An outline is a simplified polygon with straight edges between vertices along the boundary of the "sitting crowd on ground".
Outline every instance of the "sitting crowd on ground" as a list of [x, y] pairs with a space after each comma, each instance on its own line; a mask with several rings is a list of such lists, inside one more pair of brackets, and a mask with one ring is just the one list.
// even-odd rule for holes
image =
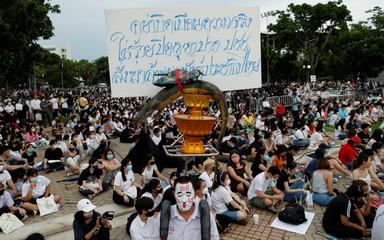
[[[219, 232], [229, 231], [230, 223], [246, 224], [253, 208], [266, 209], [276, 214], [286, 203], [303, 202], [313, 199], [314, 203], [327, 207], [322, 221], [324, 230], [333, 236], [343, 238], [365, 236], [372, 227], [372, 234], [378, 234], [377, 221], [384, 221], [376, 216], [381, 212], [384, 192], [383, 133], [384, 125], [370, 129], [384, 118], [384, 98], [372, 97], [363, 102], [319, 97], [314, 98], [303, 96], [298, 89], [292, 89], [293, 105], [288, 107], [281, 103], [274, 108], [268, 103], [263, 104], [264, 108], [258, 112], [253, 112], [240, 100], [229, 103], [229, 121], [223, 142], [218, 142], [219, 124], [204, 141], [221, 151], [219, 155], [206, 158], [195, 158], [188, 166], [187, 176], [181, 159], [170, 159], [165, 156], [162, 146], [173, 143], [179, 135], [173, 119], [174, 115], [187, 112], [182, 100], [178, 100], [158, 114], [152, 116], [140, 130], [134, 129], [133, 120], [144, 99], [111, 99], [105, 89], [91, 88], [86, 91], [77, 89], [36, 93], [28, 103], [11, 111], [9, 107], [0, 112], [0, 181], [0, 212], [12, 212], [21, 220], [28, 214], [35, 215], [39, 213], [36, 199], [51, 196], [60, 208], [61, 196], [51, 191], [50, 172], [63, 170], [65, 181], [77, 182], [79, 194], [87, 198], [78, 203], [74, 223], [75, 240], [96, 236], [100, 239], [109, 239], [109, 232], [112, 227], [107, 217], [95, 212], [95, 207], [90, 201], [103, 192], [109, 192], [114, 203], [128, 207], [135, 207], [137, 213], [130, 220], [126, 230], [132, 239], [158, 239], [160, 234], [167, 233], [168, 239], [187, 239], [198, 238], [206, 226], [199, 221], [204, 217], [211, 225], [209, 233], [212, 239], [219, 239]], [[122, 143], [130, 143], [128, 155], [120, 161], [111, 141], [118, 137]], [[337, 189], [335, 184], [342, 176], [351, 182], [346, 189]], [[169, 226], [165, 230], [160, 223], [162, 211], [168, 211]], [[220, 118], [217, 104], [212, 103], [207, 112]], [[6, 102], [19, 101], [20, 95], [12, 96]], [[169, 176], [164, 172], [164, 168], [176, 168]], [[44, 156], [38, 156], [36, 149], [44, 149]], [[302, 161], [300, 154], [307, 153], [307, 161]], [[326, 130], [329, 126], [334, 127], [334, 134]]]

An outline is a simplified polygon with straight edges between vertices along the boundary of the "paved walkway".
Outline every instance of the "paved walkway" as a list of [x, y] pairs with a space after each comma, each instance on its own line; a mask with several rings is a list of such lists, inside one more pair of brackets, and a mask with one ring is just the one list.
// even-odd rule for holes
[[[24, 222], [26, 226], [21, 228], [22, 233], [27, 234], [31, 231], [31, 226], [38, 226], [32, 228], [35, 232], [44, 232], [47, 238], [52, 240], [61, 239], [73, 239], [73, 234], [70, 228], [73, 220], [73, 215], [76, 211], [76, 203], [83, 198], [77, 191], [76, 182], [73, 184], [71, 189], [67, 190], [64, 182], [58, 182], [56, 181], [64, 179], [64, 171], [50, 173], [46, 176], [52, 180], [52, 193], [62, 195], [62, 206], [59, 212], [42, 217], [38, 216], [34, 217], [30, 217]], [[220, 239], [240, 239], [244, 240], [249, 239], [286, 239], [290, 240], [307, 239], [325, 239], [314, 232], [319, 231], [323, 231], [321, 224], [322, 214], [326, 208], [315, 205], [314, 209], [315, 217], [306, 234], [302, 235], [271, 228], [270, 225], [277, 215], [265, 210], [256, 209], [252, 212], [260, 215], [259, 225], [254, 224], [252, 220], [249, 220], [247, 225], [243, 226], [232, 224], [231, 229], [228, 233], [222, 235]], [[129, 214], [127, 213], [133, 210], [128, 208], [124, 211], [120, 209], [116, 211], [123, 211], [124, 215], [120, 214], [114, 222], [114, 227], [111, 233], [111, 239], [118, 240], [129, 239], [125, 231], [125, 222]], [[115, 205], [112, 200], [112, 190], [101, 194], [92, 200], [95, 205], [102, 208]], [[128, 148], [128, 144], [120, 144], [117, 140], [113, 140], [113, 146], [115, 150], [119, 152], [122, 156], [126, 156]], [[61, 228], [59, 225], [57, 231], [46, 231], [45, 224], [54, 224], [61, 221], [60, 219], [67, 221]], [[345, 190], [345, 185], [351, 180], [342, 178], [336, 185], [341, 190]], [[0, 240], [19, 239], [23, 238], [13, 238], [12, 234], [7, 237], [4, 233], [0, 233]], [[38, 157], [43, 157], [43, 150], [38, 150]], [[164, 174], [168, 175], [174, 169], [166, 169]]]

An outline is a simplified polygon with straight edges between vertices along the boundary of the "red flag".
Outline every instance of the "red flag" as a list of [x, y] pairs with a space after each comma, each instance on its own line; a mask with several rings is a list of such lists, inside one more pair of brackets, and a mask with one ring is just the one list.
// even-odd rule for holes
[[178, 69], [175, 70], [175, 75], [178, 86], [179, 89], [181, 94], [183, 93], [183, 89], [180, 78], [180, 70]]

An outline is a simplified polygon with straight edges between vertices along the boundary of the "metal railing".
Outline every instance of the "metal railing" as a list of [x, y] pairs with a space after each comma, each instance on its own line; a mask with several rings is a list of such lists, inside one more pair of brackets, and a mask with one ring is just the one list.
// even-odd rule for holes
[[[328, 91], [327, 95], [327, 99], [330, 100], [336, 99], [337, 100], [351, 100], [366, 101], [370, 95], [375, 96], [384, 96], [384, 89], [378, 89], [376, 90], [332, 90]], [[275, 108], [279, 103], [283, 103], [286, 106], [292, 106], [293, 102], [293, 97], [288, 95], [281, 96], [277, 96], [267, 97], [266, 100], [270, 103], [271, 108]], [[264, 99], [256, 99], [250, 106], [250, 111], [257, 112], [263, 109], [262, 104]], [[316, 98], [320, 97], [316, 93], [315, 92], [310, 95]]]

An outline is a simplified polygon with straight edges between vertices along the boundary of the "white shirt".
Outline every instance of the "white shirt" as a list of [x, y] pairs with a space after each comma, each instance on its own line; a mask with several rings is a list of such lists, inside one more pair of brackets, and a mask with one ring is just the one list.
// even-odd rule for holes
[[12, 105], [6, 105], [4, 108], [7, 113], [11, 113], [15, 111], [15, 107], [11, 104]]
[[154, 166], [153, 164], [149, 170], [148, 171], [147, 167], [145, 167], [142, 173], [142, 177], [143, 175], [147, 181], [151, 180], [153, 178], [153, 174], [155, 170], [159, 170], [158, 169], [156, 165], [155, 163]]
[[265, 130], [265, 122], [260, 119], [258, 119], [257, 118], [255, 127], [261, 130]]
[[257, 191], [265, 192], [269, 185], [271, 184], [272, 180], [273, 179], [267, 179], [265, 175], [265, 172], [262, 172], [258, 174], [252, 181], [247, 194], [248, 199], [251, 200], [252, 198], [257, 197]]
[[61, 100], [62, 104], [62, 108], [68, 108], [67, 99], [66, 98], [62, 98]]
[[32, 110], [41, 110], [41, 106], [40, 105], [41, 101], [38, 99], [32, 99], [31, 102], [31, 106]]
[[140, 197], [146, 197], [151, 198], [154, 202], [154, 208], [158, 208], [156, 207], [159, 206], [160, 202], [161, 203], [163, 196], [162, 194], [158, 194], [156, 198], [157, 199], [154, 199], [151, 193], [147, 192], [146, 192]]
[[131, 240], [156, 240], [160, 239], [160, 233], [159, 228], [160, 230], [160, 224], [159, 226], [160, 221], [154, 217], [151, 217], [147, 218], [147, 223], [144, 223], [138, 215], [132, 222], [130, 229]]
[[154, 145], [158, 145], [162, 139], [161, 134], [160, 134], [158, 138], [156, 135], [153, 135], [152, 137], [152, 141], [156, 144]]
[[22, 111], [23, 105], [20, 103], [16, 103], [15, 108], [16, 106], [16, 111]]
[[57, 98], [52, 98], [51, 100], [53, 110], [54, 109], [58, 109], [58, 99]]
[[211, 188], [212, 187], [215, 174], [213, 171], [209, 176], [208, 173], [204, 171], [199, 177], [199, 179], [205, 180], [204, 181], [206, 184], [207, 188]]
[[6, 207], [8, 208], [14, 205], [14, 201], [13, 201], [12, 197], [9, 192], [5, 191], [4, 190], [4, 194], [1, 196], [0, 197], [0, 209]]
[[224, 187], [220, 185], [218, 188], [213, 191], [212, 192], [211, 196], [212, 202], [212, 207], [216, 214], [222, 214], [227, 211], [228, 211], [228, 207], [227, 206], [233, 199], [228, 190]]
[[11, 180], [12, 179], [11, 176], [7, 170], [3, 170], [3, 171], [0, 175], [0, 181], [4, 186], [8, 186], [7, 181]]
[[295, 132], [294, 136], [296, 140], [302, 140], [307, 139], [305, 135], [304, 136], [304, 131], [300, 129], [299, 129]]
[[373, 223], [371, 239], [376, 240], [384, 240], [384, 205], [380, 205], [382, 206], [379, 206], [376, 212], [376, 215]]
[[[45, 192], [46, 188], [50, 183], [50, 180], [44, 176], [39, 176], [37, 177], [38, 181], [32, 191], [32, 198], [35, 198], [43, 196]], [[27, 181], [23, 183], [22, 188], [22, 197], [25, 197], [27, 194], [30, 188], [30, 183], [31, 182]]]
[[114, 186], [118, 186], [122, 192], [123, 192], [131, 186], [135, 179], [134, 177], [134, 173], [132, 171], [128, 171], [128, 174], [126, 174], [126, 181], [123, 180], [121, 171], [120, 171], [116, 173], [114, 182]]
[[[198, 204], [195, 200], [195, 205], [193, 213], [187, 222], [181, 217], [179, 213], [176, 205], [171, 206], [171, 212], [168, 235], [168, 240], [194, 240], [201, 239], [201, 232], [200, 213]], [[210, 240], [219, 240], [219, 236], [215, 220], [212, 214], [210, 212]]]
[[313, 133], [310, 139], [310, 143], [311, 145], [318, 144], [323, 140], [322, 134], [320, 132], [316, 132], [314, 133]]

